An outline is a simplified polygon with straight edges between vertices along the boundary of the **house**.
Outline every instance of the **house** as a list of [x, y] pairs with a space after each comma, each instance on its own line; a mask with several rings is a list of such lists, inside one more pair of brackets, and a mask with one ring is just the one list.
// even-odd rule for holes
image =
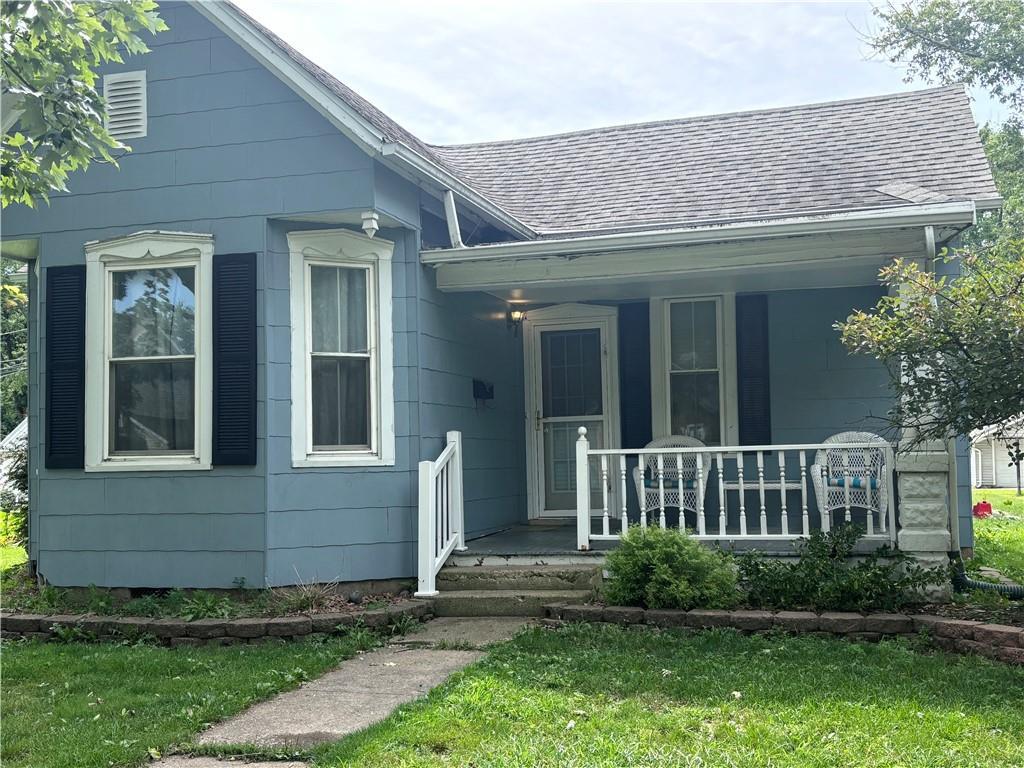
[[970, 437], [971, 453], [971, 474], [974, 488], [1018, 488], [1017, 467], [1011, 459], [1016, 444], [1024, 448], [1024, 417], [1018, 417], [1002, 424], [989, 426], [973, 432]]
[[[3, 252], [30, 261], [31, 561], [53, 585], [220, 587], [426, 577], [457, 548], [499, 554], [598, 551], [626, 525], [680, 522], [663, 493], [686, 496], [685, 524], [707, 540], [776, 549], [843, 516], [871, 527], [871, 536], [938, 563], [957, 542], [957, 506], [970, 520], [967, 451], [931, 444], [895, 460], [891, 444], [846, 438], [835, 458], [818, 459], [827, 437], [847, 431], [875, 431], [892, 402], [881, 365], [846, 353], [832, 324], [881, 297], [877, 271], [895, 255], [926, 261], [999, 201], [963, 88], [939, 88], [856, 100], [605, 128], [513, 141], [438, 147], [418, 139], [231, 3], [162, 3], [169, 30], [153, 40], [150, 53], [102, 70], [111, 128], [133, 147], [116, 168], [96, 164], [45, 205], [4, 211]], [[640, 453], [650, 441], [673, 434], [690, 444]], [[839, 496], [839, 511], [823, 514], [821, 482]], [[850, 501], [857, 488], [877, 499], [871, 513]]]

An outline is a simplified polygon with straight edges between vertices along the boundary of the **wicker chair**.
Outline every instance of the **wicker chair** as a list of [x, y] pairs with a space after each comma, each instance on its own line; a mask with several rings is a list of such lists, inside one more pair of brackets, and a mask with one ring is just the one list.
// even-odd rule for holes
[[[685, 509], [698, 514], [699, 491], [696, 476], [697, 452], [681, 455], [681, 473], [674, 456], [665, 456], [662, 465], [662, 483], [664, 490], [664, 508], [678, 508], [681, 516]], [[644, 467], [638, 466], [633, 469], [633, 477], [638, 499], [647, 511], [660, 510], [662, 502], [658, 479], [658, 458], [655, 454], [646, 456]], [[671, 436], [657, 439], [646, 445], [642, 453], [666, 448], [705, 447], [704, 443], [695, 438], [687, 436]], [[700, 453], [704, 481], [703, 485], [706, 492], [710, 463], [710, 453]], [[682, 489], [682, 498], [680, 498], [680, 485]]]
[[811, 474], [816, 500], [823, 526], [827, 531], [831, 526], [831, 513], [841, 509], [845, 516], [850, 509], [863, 509], [868, 516], [877, 515], [879, 530], [886, 531], [886, 518], [891, 469], [886, 463], [888, 442], [874, 433], [850, 431], [836, 434], [828, 438], [824, 443], [877, 443], [882, 450], [858, 448], [830, 448], [817, 451]]

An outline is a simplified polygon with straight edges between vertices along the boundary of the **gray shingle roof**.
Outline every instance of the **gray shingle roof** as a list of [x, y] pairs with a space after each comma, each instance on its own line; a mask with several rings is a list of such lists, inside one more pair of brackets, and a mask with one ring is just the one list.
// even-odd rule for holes
[[754, 220], [795, 213], [906, 205], [929, 193], [937, 199], [959, 200], [993, 198], [997, 195], [964, 89], [954, 86], [848, 101], [612, 127], [530, 139], [432, 148], [461, 178], [539, 232], [547, 234], [694, 224], [714, 220]]
[[705, 222], [754, 220], [804, 213], [896, 206], [925, 201], [986, 199], [998, 197], [964, 88], [955, 86], [837, 102], [601, 128], [550, 136], [487, 143], [441, 146], [422, 141], [236, 6], [262, 34], [362, 117], [388, 141], [400, 142], [442, 167], [543, 236], [692, 225]]

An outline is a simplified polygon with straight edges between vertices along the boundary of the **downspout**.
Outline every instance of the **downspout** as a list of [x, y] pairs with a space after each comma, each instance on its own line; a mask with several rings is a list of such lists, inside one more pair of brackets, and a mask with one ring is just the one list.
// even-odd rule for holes
[[445, 216], [452, 248], [462, 248], [466, 247], [462, 240], [457, 211], [455, 203], [454, 194], [452, 190], [445, 190], [444, 199]]

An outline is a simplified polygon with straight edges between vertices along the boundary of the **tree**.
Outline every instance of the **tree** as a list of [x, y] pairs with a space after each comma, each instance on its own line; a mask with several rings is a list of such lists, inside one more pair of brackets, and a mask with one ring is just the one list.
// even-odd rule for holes
[[129, 149], [111, 135], [104, 126], [104, 100], [97, 90], [96, 67], [106, 62], [122, 62], [122, 53], [139, 54], [149, 51], [140, 34], [164, 31], [167, 25], [159, 18], [155, 0], [92, 0], [83, 3], [70, 0], [4, 0], [0, 5], [0, 38], [2, 61], [0, 72], [4, 110], [17, 114], [17, 125], [9, 132], [5, 130], [0, 151], [2, 174], [0, 193], [3, 207], [16, 202], [32, 206], [37, 197], [47, 200], [52, 191], [65, 191], [69, 173], [87, 168], [93, 160], [115, 163], [114, 153]]
[[28, 295], [23, 287], [11, 281], [11, 276], [22, 267], [24, 263], [9, 259], [1, 259], [0, 264], [0, 437], [6, 435], [25, 417], [27, 409], [27, 357], [28, 337], [27, 323]]
[[965, 233], [964, 242], [968, 245], [981, 245], [994, 242], [1000, 238], [1011, 238], [1024, 232], [1024, 128], [1020, 122], [1011, 120], [1000, 127], [985, 126], [980, 130], [982, 140], [998, 190], [1004, 201], [1001, 212], [989, 211], [979, 214], [977, 225]]
[[879, 273], [882, 284], [899, 288], [898, 295], [885, 295], [870, 312], [856, 311], [843, 323], [837, 324], [844, 343], [851, 352], [870, 354], [887, 364], [896, 402], [888, 418], [895, 429], [916, 428], [918, 440], [943, 440], [988, 425], [1010, 421], [1024, 410], [1024, 239], [1001, 238], [996, 244], [957, 252], [962, 274], [955, 280], [936, 276], [912, 261], [898, 259]]
[[872, 9], [883, 25], [869, 42], [874, 52], [894, 61], [907, 64], [907, 81], [917, 78], [945, 83], [962, 83], [983, 88], [1016, 112], [1024, 112], [1024, 4], [1017, 0], [926, 0], [922, 2], [902, 2]]

